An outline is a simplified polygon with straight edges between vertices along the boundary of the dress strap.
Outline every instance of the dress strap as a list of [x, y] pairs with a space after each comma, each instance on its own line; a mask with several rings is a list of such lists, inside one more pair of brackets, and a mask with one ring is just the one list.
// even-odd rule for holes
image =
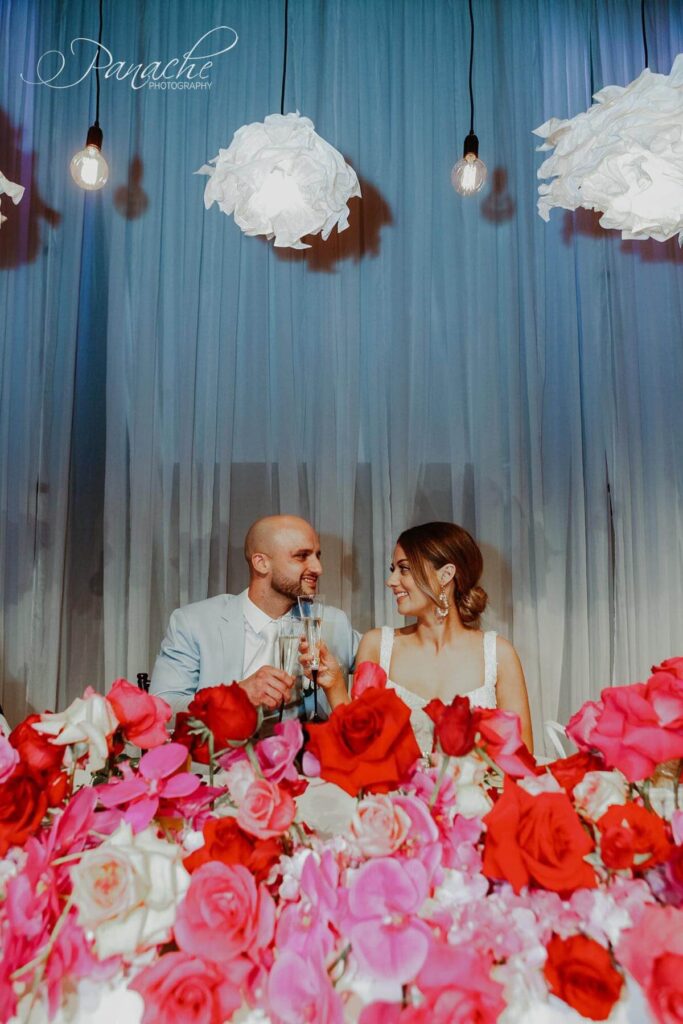
[[495, 693], [495, 688], [497, 680], [497, 632], [492, 630], [485, 632], [483, 637], [484, 659], [484, 686]]
[[394, 631], [393, 627], [383, 626], [380, 631], [381, 640], [380, 645], [380, 659], [379, 663], [381, 668], [389, 675], [394, 638]]

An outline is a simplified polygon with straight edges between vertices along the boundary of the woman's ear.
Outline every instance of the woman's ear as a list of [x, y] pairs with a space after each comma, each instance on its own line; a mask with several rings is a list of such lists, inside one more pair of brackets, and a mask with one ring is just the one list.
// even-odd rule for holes
[[444, 587], [454, 579], [456, 574], [456, 570], [454, 564], [448, 563], [438, 570], [437, 574], [440, 586]]

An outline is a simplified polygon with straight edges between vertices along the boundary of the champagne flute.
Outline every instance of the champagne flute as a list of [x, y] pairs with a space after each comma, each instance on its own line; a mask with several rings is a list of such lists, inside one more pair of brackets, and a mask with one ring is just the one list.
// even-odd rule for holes
[[[279, 628], [277, 653], [278, 667], [290, 675], [295, 675], [298, 663], [298, 648], [303, 629], [303, 623], [299, 620], [290, 615], [282, 617], [279, 621]], [[282, 721], [285, 704], [284, 697], [280, 706], [278, 720]]]
[[310, 665], [313, 684], [314, 706], [314, 721], [318, 720], [318, 674], [322, 624], [324, 613], [324, 598], [318, 594], [307, 596], [299, 596], [298, 601], [300, 614], [303, 624], [311, 658]]

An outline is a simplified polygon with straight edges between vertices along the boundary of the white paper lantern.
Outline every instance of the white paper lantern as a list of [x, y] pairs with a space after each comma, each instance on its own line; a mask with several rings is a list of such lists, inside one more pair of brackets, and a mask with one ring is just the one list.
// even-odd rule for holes
[[[19, 203], [23, 196], [25, 190], [24, 186], [10, 182], [0, 170], [0, 195], [7, 194], [15, 205]], [[0, 213], [0, 227], [7, 218]]]
[[538, 178], [554, 178], [551, 183], [539, 185], [538, 213], [547, 222], [551, 208], [562, 207], [571, 210], [581, 207], [602, 212], [601, 227], [621, 230], [623, 239], [654, 239], [664, 242], [676, 234], [683, 246], [683, 53], [676, 57], [669, 76], [653, 73], [647, 69], [627, 87], [609, 86], [594, 95], [596, 102], [587, 111], [567, 120], [552, 118], [534, 131], [545, 140], [539, 150], [555, 150], [538, 171]]
[[216, 201], [225, 214], [234, 214], [235, 221], [246, 235], [264, 235], [278, 247], [310, 248], [300, 240], [303, 236], [320, 233], [326, 240], [335, 224], [340, 232], [348, 227], [348, 199], [362, 195], [356, 173], [344, 160], [341, 154], [315, 132], [313, 122], [297, 113], [273, 114], [258, 122], [243, 126], [235, 133], [229, 148], [220, 150], [218, 156], [195, 172], [211, 176], [205, 188], [204, 201], [207, 209]]

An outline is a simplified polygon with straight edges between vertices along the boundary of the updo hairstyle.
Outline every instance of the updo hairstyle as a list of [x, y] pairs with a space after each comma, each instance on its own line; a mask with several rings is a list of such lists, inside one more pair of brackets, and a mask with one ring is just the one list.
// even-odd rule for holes
[[447, 564], [454, 564], [455, 570], [453, 600], [463, 625], [469, 628], [477, 628], [488, 599], [485, 591], [478, 584], [483, 568], [483, 559], [479, 547], [467, 530], [455, 524], [446, 522], [432, 522], [413, 527], [403, 532], [396, 542], [402, 547], [414, 578], [421, 591], [440, 607], [438, 583], [434, 579], [434, 573]]

